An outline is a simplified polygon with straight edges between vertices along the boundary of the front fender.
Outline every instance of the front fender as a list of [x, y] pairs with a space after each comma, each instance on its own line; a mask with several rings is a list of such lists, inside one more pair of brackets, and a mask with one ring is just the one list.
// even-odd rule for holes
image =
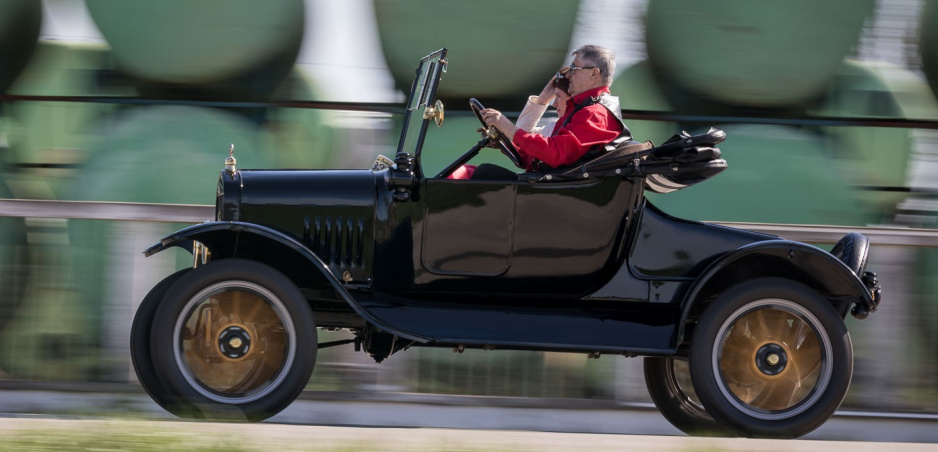
[[[427, 342], [427, 338], [398, 329], [386, 324], [368, 313], [349, 292], [345, 283], [336, 275], [331, 272], [329, 267], [322, 259], [296, 239], [277, 230], [256, 224], [239, 222], [216, 221], [203, 223], [182, 229], [164, 238], [144, 251], [144, 255], [148, 257], [172, 247], [181, 247], [193, 253], [194, 242], [199, 242], [209, 250], [213, 260], [236, 257], [257, 261], [272, 266], [283, 273], [300, 287], [315, 287], [322, 284], [330, 286], [341, 300], [349, 304], [356, 313], [367, 321], [394, 335], [420, 342]], [[361, 284], [349, 282], [355, 287]]]
[[222, 258], [245, 257], [238, 252], [250, 252], [257, 255], [257, 250], [249, 246], [260, 240], [272, 241], [282, 245], [297, 253], [303, 254], [313, 262], [323, 266], [325, 271], [331, 275], [328, 268], [322, 260], [301, 243], [292, 237], [277, 230], [256, 224], [231, 221], [214, 221], [202, 223], [185, 228], [165, 237], [155, 244], [143, 251], [144, 255], [148, 257], [172, 247], [180, 247], [192, 253], [194, 242], [200, 242], [211, 250], [213, 257]]
[[822, 249], [803, 243], [780, 239], [752, 243], [725, 254], [708, 266], [687, 291], [682, 303], [682, 314], [678, 338], [683, 338], [687, 319], [693, 315], [699, 315], [708, 302], [730, 287], [744, 280], [769, 276], [782, 277], [800, 282], [817, 291], [834, 305], [844, 317], [852, 304], [875, 306], [870, 292], [858, 276], [840, 260]]

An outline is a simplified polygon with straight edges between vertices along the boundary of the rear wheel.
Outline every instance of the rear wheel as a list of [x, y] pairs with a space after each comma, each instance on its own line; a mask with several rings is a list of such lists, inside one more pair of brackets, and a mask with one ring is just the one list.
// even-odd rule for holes
[[151, 350], [159, 379], [163, 381], [175, 402], [167, 409], [182, 417], [259, 421], [274, 415], [290, 404], [300, 393], [310, 378], [317, 350], [315, 326], [308, 303], [289, 279], [271, 267], [250, 260], [224, 259], [198, 267], [180, 278], [167, 292], [155, 315], [151, 336]]
[[797, 282], [778, 278], [761, 278], [736, 285], [723, 294], [706, 309], [694, 331], [690, 357], [693, 385], [708, 413], [720, 423], [746, 436], [761, 437], [799, 437], [822, 425], [836, 410], [845, 396], [852, 376], [853, 360], [852, 343], [842, 319], [825, 299], [809, 288]]
[[646, 385], [651, 398], [663, 416], [674, 426], [687, 434], [695, 436], [729, 436], [731, 432], [719, 424], [708, 414], [696, 395], [691, 380], [688, 362], [687, 358], [673, 357], [645, 357], [644, 362], [644, 370]]

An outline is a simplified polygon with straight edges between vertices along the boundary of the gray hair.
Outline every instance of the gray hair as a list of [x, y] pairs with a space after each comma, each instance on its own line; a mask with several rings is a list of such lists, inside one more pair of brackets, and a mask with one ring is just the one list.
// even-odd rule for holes
[[607, 86], [611, 85], [614, 78], [616, 65], [614, 52], [598, 45], [584, 45], [573, 51], [571, 55], [575, 57], [578, 55], [584, 60], [597, 67], [600, 71], [603, 83]]

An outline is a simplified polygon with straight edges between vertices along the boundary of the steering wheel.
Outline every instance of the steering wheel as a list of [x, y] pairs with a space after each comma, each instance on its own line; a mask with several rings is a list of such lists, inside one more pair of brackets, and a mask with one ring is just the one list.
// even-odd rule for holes
[[485, 108], [476, 98], [469, 98], [470, 107], [482, 124], [486, 130], [485, 133], [489, 138], [490, 142], [494, 143], [511, 162], [519, 168], [523, 168], [520, 155], [516, 148], [512, 144], [511, 140], [496, 128], [487, 126], [481, 114], [481, 110]]

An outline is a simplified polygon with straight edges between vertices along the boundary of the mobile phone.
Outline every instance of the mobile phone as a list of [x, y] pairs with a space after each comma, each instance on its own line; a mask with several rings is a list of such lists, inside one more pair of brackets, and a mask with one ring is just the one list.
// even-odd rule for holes
[[553, 85], [555, 88], [559, 88], [565, 92], [569, 93], [569, 87], [570, 81], [565, 75], [567, 71], [558, 71], [555, 76], [553, 81]]

